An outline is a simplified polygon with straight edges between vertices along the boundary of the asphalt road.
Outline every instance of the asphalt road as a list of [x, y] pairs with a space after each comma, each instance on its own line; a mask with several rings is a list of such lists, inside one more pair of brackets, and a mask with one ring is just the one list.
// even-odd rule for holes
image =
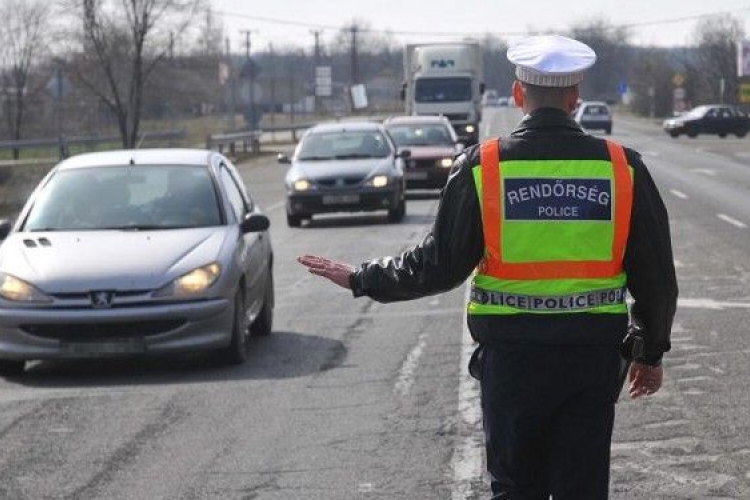
[[[242, 367], [224, 367], [208, 355], [150, 360], [32, 364], [23, 378], [0, 379], [0, 499], [150, 499], [343, 500], [377, 498], [393, 500], [425, 498], [458, 500], [487, 498], [477, 387], [465, 373], [470, 346], [465, 330], [465, 286], [440, 296], [386, 306], [364, 298], [352, 299], [349, 294], [308, 273], [293, 260], [302, 253], [315, 253], [356, 263], [381, 255], [394, 255], [420, 241], [430, 226], [439, 199], [433, 192], [411, 194], [404, 222], [389, 225], [384, 214], [325, 216], [295, 230], [285, 224], [282, 179], [286, 169], [268, 156], [240, 165], [251, 192], [271, 218], [277, 295], [274, 335], [253, 340], [250, 361]], [[750, 157], [747, 139], [671, 139], [654, 124], [616, 115], [612, 138], [643, 153], [670, 211], [681, 298], [673, 335], [673, 350], [666, 356], [664, 389], [651, 398], [619, 402], [613, 447], [611, 499], [750, 499], [750, 390], [750, 337], [746, 335], [750, 302]], [[506, 133], [521, 117], [515, 108], [488, 109], [482, 134]]]

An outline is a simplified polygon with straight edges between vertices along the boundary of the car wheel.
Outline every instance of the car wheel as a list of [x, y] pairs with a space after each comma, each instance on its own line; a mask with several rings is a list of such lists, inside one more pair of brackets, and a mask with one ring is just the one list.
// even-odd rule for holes
[[289, 227], [300, 227], [303, 218], [301, 216], [288, 213], [287, 214], [287, 223]]
[[736, 132], [736, 136], [739, 138], [742, 138], [746, 136], [747, 134], [747, 132]]
[[25, 366], [25, 360], [0, 360], [0, 375], [5, 376], [13, 376], [20, 375], [24, 372]]
[[266, 336], [272, 333], [273, 317], [273, 313], [275, 298], [273, 274], [269, 268], [269, 273], [268, 280], [265, 292], [263, 305], [258, 315], [250, 326], [250, 334], [258, 336]]
[[678, 133], [680, 132], [669, 132], [669, 135], [673, 138], [678, 138], [680, 134]]
[[718, 134], [721, 139], [722, 137], [722, 139], [727, 137], [727, 134], [725, 133], [720, 133]]
[[406, 201], [402, 200], [400, 204], [394, 209], [388, 211], [388, 218], [389, 222], [400, 222], [404, 218], [406, 211]]
[[244, 293], [240, 287], [235, 296], [234, 303], [234, 318], [230, 344], [223, 352], [223, 358], [227, 363], [237, 365], [244, 363], [247, 359], [248, 355], [248, 344], [249, 334], [246, 319], [246, 315]]
[[688, 137], [692, 138], [696, 138], [698, 136], [698, 132], [696, 131], [691, 131], [687, 132]]
[[610, 127], [606, 129], [606, 133], [607, 135], [611, 135], [612, 131], [612, 128]]

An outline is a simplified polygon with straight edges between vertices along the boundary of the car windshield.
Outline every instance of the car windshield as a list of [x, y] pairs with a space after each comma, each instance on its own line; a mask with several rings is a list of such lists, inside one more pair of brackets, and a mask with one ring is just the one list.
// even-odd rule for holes
[[694, 108], [688, 112], [685, 116], [687, 118], [698, 118], [703, 117], [709, 108], [708, 106], [699, 106], [695, 108]]
[[609, 110], [606, 106], [602, 105], [586, 105], [582, 113], [587, 115], [602, 116], [609, 116]]
[[23, 226], [23, 231], [113, 230], [152, 230], [212, 226], [222, 224], [222, 219], [214, 184], [207, 168], [190, 166], [128, 166], [118, 167], [96, 167], [62, 170], [53, 175], [38, 194]]
[[448, 129], [444, 124], [399, 124], [397, 125], [389, 125], [388, 130], [398, 147], [411, 146], [453, 146], [454, 142]]
[[471, 78], [421, 78], [416, 81], [415, 92], [415, 101], [424, 103], [435, 102], [456, 102], [469, 101], [472, 99]]
[[297, 154], [297, 160], [304, 161], [368, 158], [384, 158], [392, 154], [391, 147], [383, 134], [378, 130], [342, 130], [344, 131], [322, 132], [308, 134], [303, 139]]

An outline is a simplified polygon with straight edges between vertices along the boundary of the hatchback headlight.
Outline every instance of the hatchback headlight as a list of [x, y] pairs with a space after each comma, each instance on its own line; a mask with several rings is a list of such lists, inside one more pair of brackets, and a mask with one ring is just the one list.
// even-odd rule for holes
[[465, 128], [466, 132], [469, 133], [473, 133], [475, 131], [475, 127], [472, 125], [467, 125]]
[[453, 164], [453, 159], [451, 158], [443, 158], [438, 161], [438, 165], [444, 168], [450, 168]]
[[10, 275], [4, 273], [0, 273], [0, 296], [7, 300], [15, 302], [36, 303], [51, 303], [52, 299], [32, 285], [27, 282]]
[[296, 191], [305, 191], [311, 188], [311, 184], [308, 180], [304, 179], [300, 179], [293, 182], [293, 189]]
[[372, 186], [372, 187], [379, 188], [387, 186], [389, 182], [389, 178], [385, 175], [378, 175], [371, 178], [368, 182], [368, 184]]
[[217, 263], [213, 263], [208, 265], [197, 268], [192, 271], [181, 276], [171, 282], [154, 293], [154, 297], [167, 297], [182, 298], [194, 296], [203, 293], [214, 284], [220, 275], [221, 271], [221, 266]]

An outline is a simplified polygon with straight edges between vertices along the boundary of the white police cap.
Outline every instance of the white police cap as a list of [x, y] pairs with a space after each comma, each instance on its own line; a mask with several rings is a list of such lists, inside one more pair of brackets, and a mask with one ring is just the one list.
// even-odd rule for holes
[[596, 54], [588, 45], [573, 39], [557, 35], [542, 35], [524, 38], [511, 46], [507, 52], [508, 61], [516, 65], [516, 76], [518, 80], [535, 85], [549, 87], [567, 87], [575, 85], [582, 81], [584, 71], [592, 66], [596, 60]]

